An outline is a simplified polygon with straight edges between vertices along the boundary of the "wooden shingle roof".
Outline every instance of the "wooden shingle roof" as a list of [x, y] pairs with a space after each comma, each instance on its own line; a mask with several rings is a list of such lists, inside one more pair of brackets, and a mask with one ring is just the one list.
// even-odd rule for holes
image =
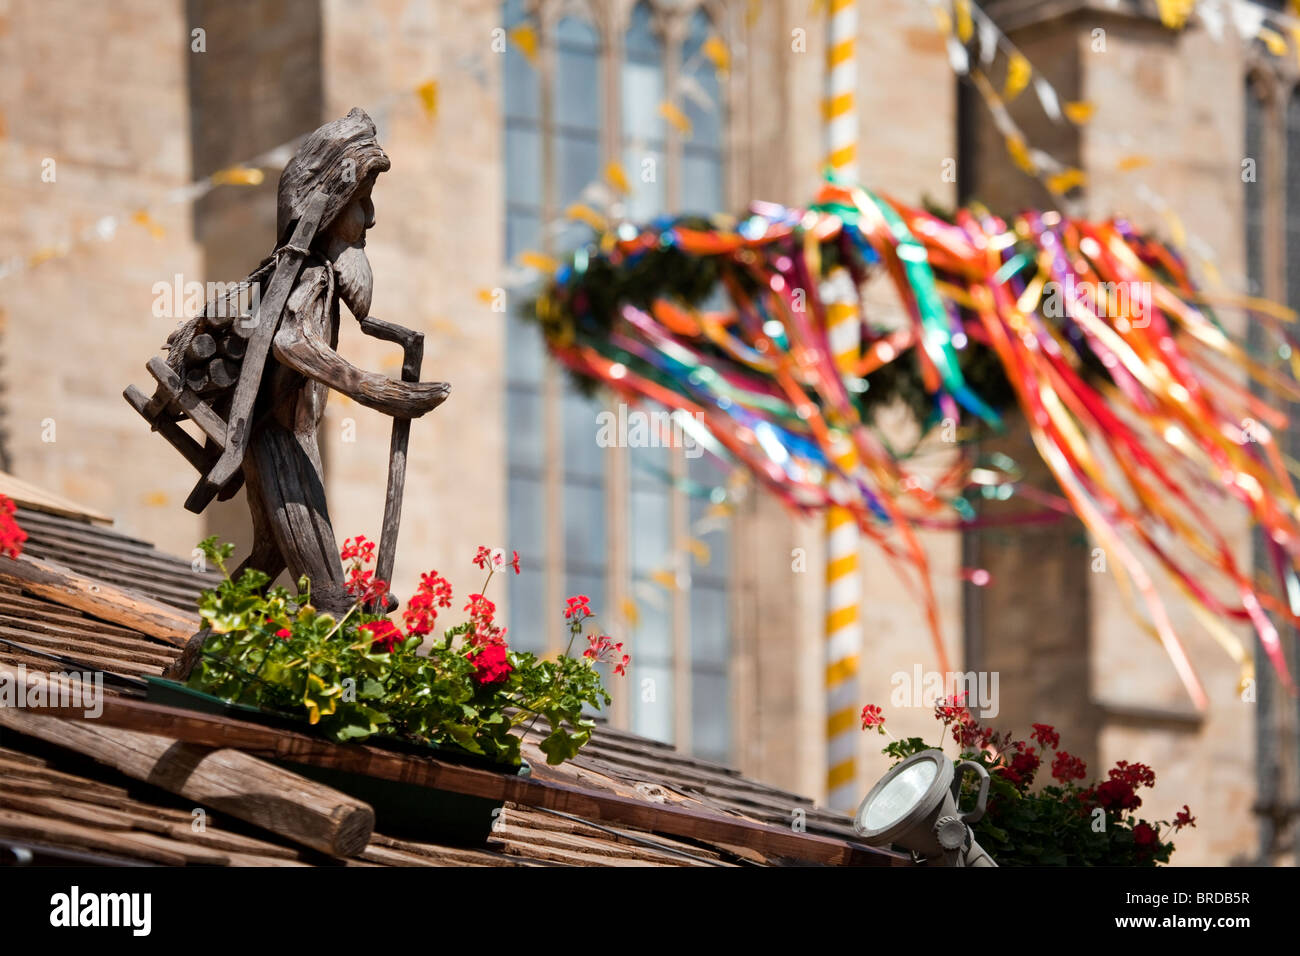
[[[42, 715], [36, 731], [18, 732], [0, 719], [0, 846], [22, 858], [34, 855], [71, 862], [230, 865], [651, 865], [700, 866], [838, 862], [895, 865], [907, 860], [856, 843], [848, 817], [813, 806], [811, 800], [750, 780], [732, 768], [679, 753], [671, 746], [601, 725], [579, 756], [558, 768], [545, 765], [536, 731], [524, 740], [524, 754], [534, 769], [530, 778], [507, 778], [365, 744], [337, 744], [252, 723], [171, 710], [142, 702], [129, 682], [161, 673], [196, 627], [195, 598], [216, 577], [194, 572], [188, 562], [77, 514], [21, 506], [15, 518], [29, 536], [22, 559], [0, 558], [0, 668], [50, 672], [73, 664], [106, 672], [106, 707], [97, 724], [172, 738], [189, 747], [234, 749], [257, 757], [360, 771], [455, 792], [487, 794], [504, 806], [485, 844], [457, 846], [373, 832], [363, 850], [341, 859], [305, 847], [277, 832], [204, 806], [204, 827], [194, 828], [196, 804], [69, 747], [59, 734], [79, 717]], [[791, 829], [795, 809], [802, 809], [806, 834]]]

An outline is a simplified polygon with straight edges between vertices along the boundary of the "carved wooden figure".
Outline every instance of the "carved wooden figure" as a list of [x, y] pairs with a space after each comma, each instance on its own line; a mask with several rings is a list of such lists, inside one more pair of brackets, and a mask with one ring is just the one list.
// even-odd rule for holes
[[[185, 505], [198, 514], [216, 497], [225, 500], [245, 486], [254, 528], [254, 550], [239, 568], [255, 567], [276, 578], [284, 570], [311, 578], [314, 605], [338, 613], [351, 605], [327, 508], [317, 436], [330, 389], [394, 418], [387, 498], [376, 575], [387, 581], [391, 575], [402, 501], [409, 422], [439, 406], [449, 394], [448, 383], [419, 381], [423, 335], [369, 316], [373, 279], [365, 251], [365, 235], [375, 222], [371, 192], [377, 176], [391, 166], [377, 142], [375, 125], [364, 111], [354, 108], [346, 117], [323, 126], [306, 138], [280, 177], [278, 195], [278, 240], [274, 252], [229, 296], [209, 302], [203, 314], [183, 323], [167, 340], [168, 360], [155, 357], [146, 366], [158, 385], [152, 398], [131, 385], [124, 393], [128, 401], [192, 463], [202, 476]], [[401, 381], [353, 366], [336, 351], [342, 301], [368, 334], [403, 346], [404, 358]], [[181, 417], [189, 418], [206, 437], [203, 446], [179, 425]]]

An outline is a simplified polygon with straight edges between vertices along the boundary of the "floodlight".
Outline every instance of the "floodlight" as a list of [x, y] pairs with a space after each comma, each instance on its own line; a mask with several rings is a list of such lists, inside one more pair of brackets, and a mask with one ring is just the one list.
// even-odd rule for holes
[[[941, 750], [931, 749], [916, 754], [906, 759], [875, 784], [858, 809], [854, 823], [855, 830], [868, 845], [876, 846], [899, 845], [926, 859], [942, 858], [944, 864], [952, 866], [997, 866], [992, 858], [975, 842], [969, 825], [984, 815], [990, 780], [985, 767], [966, 759], [957, 765], [962, 773], [955, 772], [953, 762]], [[964, 813], [957, 808], [961, 785], [967, 771], [974, 772], [980, 780], [975, 806]]]

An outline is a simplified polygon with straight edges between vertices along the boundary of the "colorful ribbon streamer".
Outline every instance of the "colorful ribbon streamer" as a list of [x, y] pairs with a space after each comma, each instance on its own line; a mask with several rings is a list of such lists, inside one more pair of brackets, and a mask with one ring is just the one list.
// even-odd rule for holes
[[[806, 211], [757, 202], [741, 220], [663, 219], [641, 229], [624, 223], [562, 265], [532, 307], [554, 355], [580, 378], [602, 383], [629, 400], [650, 400], [694, 417], [714, 441], [709, 450], [744, 467], [791, 507], [804, 512], [830, 507], [830, 489], [893, 563], [924, 608], [939, 661], [943, 659], [936, 602], [918, 528], [981, 526], [964, 496], [974, 485], [1022, 488], [964, 452], [937, 477], [888, 445], [872, 422], [877, 409], [902, 400], [924, 428], [958, 428], [964, 414], [999, 429], [1002, 411], [1017, 406], [1063, 497], [1036, 492], [1044, 521], [1068, 506], [1116, 563], [1125, 593], [1134, 588], [1147, 608], [1143, 627], [1159, 639], [1196, 707], [1208, 706], [1205, 692], [1159, 595], [1152, 571], [1160, 568], [1195, 607], [1198, 618], [1248, 675], [1253, 664], [1226, 624], [1249, 622], [1285, 686], [1293, 689], [1277, 627], [1299, 624], [1295, 568], [1300, 557], [1300, 508], [1288, 463], [1271, 436], [1287, 419], [1243, 384], [1250, 379], [1288, 401], [1300, 400], [1293, 313], [1253, 299], [1226, 304], [1246, 311], [1290, 366], [1249, 353], [1223, 329], [1176, 253], [1120, 220], [1093, 223], [1050, 212], [1027, 212], [1009, 224], [980, 209], [961, 209], [948, 220], [849, 185], [829, 181]], [[849, 272], [862, 325], [860, 359], [843, 370], [832, 358], [820, 286], [837, 267]], [[1259, 584], [1210, 517], [1234, 502], [1262, 532], [1274, 554], [1273, 583]], [[865, 282], [880, 273], [891, 279], [904, 324], [881, 322], [860, 294]], [[836, 465], [840, 436], [851, 440], [859, 465], [848, 474]]]

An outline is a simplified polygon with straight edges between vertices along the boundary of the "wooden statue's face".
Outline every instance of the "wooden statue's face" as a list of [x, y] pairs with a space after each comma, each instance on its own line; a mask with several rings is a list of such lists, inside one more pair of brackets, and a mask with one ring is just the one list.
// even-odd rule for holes
[[375, 212], [371, 194], [373, 180], [366, 184], [343, 210], [331, 225], [329, 230], [332, 237], [350, 244], [363, 242], [367, 229], [373, 228], [375, 221]]

